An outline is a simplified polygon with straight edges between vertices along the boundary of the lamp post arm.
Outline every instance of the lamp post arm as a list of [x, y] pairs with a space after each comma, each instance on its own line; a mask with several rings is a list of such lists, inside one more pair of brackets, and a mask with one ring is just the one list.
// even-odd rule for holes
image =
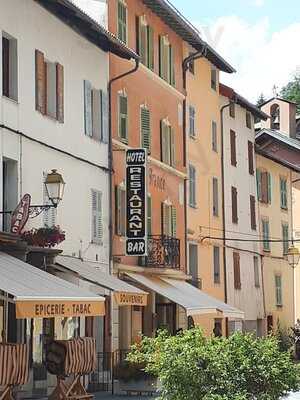
[[[29, 207], [29, 218], [34, 218], [41, 214], [43, 212], [47, 211], [52, 208], [57, 208], [57, 204], [49, 204], [47, 205], [33, 205]], [[13, 214], [15, 210], [12, 210], [8, 211], [0, 211], [0, 215], [2, 215]]]

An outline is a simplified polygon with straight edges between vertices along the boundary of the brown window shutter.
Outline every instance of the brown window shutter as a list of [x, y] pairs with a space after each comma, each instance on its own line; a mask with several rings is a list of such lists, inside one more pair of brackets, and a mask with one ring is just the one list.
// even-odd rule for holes
[[248, 154], [249, 170], [249, 174], [253, 175], [254, 173], [254, 167], [253, 150], [253, 143], [250, 141], [248, 141]]
[[9, 97], [9, 79], [10, 81], [9, 72], [9, 40], [3, 36], [2, 41], [2, 94], [7, 97]]
[[230, 131], [230, 139], [231, 157], [231, 165], [235, 166], [237, 165], [236, 150], [236, 135], [235, 131], [231, 130]]
[[56, 65], [56, 74], [57, 78], [56, 80], [57, 86], [56, 90], [57, 98], [57, 120], [62, 123], [64, 122], [64, 69], [62, 65], [58, 63]]
[[250, 206], [251, 224], [251, 229], [256, 230], [256, 217], [255, 200], [255, 196], [251, 195], [250, 196]]
[[38, 50], [35, 51], [36, 69], [36, 110], [42, 113], [42, 114], [46, 114], [46, 67], [44, 59], [44, 54]]
[[240, 290], [241, 288], [241, 284], [240, 267], [240, 257], [239, 253], [233, 253], [233, 257], [234, 273], [234, 287], [235, 289]]
[[232, 196], [232, 222], [234, 223], [238, 223], [238, 212], [237, 195], [237, 189], [234, 187], [231, 188]]
[[262, 202], [264, 203], [268, 203], [268, 173], [266, 172], [262, 172], [261, 175], [261, 194]]

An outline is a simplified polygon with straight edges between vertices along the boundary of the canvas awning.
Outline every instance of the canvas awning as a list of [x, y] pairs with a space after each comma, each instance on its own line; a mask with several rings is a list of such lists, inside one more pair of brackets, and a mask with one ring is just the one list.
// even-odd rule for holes
[[129, 277], [144, 286], [178, 304], [185, 308], [188, 316], [194, 316], [206, 314], [220, 314], [224, 317], [242, 319], [244, 318], [244, 313], [241, 311], [223, 302], [212, 297], [183, 280], [174, 279], [141, 274], [136, 273], [126, 272]]
[[5, 253], [0, 252], [0, 290], [7, 293], [12, 296], [12, 300], [16, 305], [16, 319], [33, 318], [75, 317], [84, 316], [97, 316], [105, 314], [104, 298], [87, 290], [82, 289], [77, 286], [26, 263]]
[[118, 305], [129, 305], [146, 306], [148, 293], [143, 291], [100, 269], [101, 267], [99, 264], [82, 260], [77, 258], [66, 256], [58, 256], [55, 263], [69, 270], [74, 272], [91, 283], [113, 291], [114, 293], [114, 297]]

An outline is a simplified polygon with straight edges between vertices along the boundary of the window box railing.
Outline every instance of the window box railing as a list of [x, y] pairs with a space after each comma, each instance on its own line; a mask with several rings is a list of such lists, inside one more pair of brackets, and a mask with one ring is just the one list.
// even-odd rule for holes
[[180, 239], [164, 235], [153, 235], [148, 237], [148, 255], [145, 257], [139, 257], [139, 265], [147, 267], [156, 267], [167, 268], [180, 269]]

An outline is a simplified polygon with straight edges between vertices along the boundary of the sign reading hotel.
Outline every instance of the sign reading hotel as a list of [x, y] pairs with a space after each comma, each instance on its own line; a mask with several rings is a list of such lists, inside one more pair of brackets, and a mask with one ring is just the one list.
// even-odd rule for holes
[[126, 199], [127, 207], [126, 230], [126, 254], [129, 256], [143, 256], [147, 255], [147, 223], [146, 221], [147, 199], [146, 171], [147, 153], [146, 149], [131, 149], [126, 151]]
[[20, 201], [20, 202], [16, 208], [12, 215], [11, 222], [11, 233], [16, 234], [20, 234], [27, 222], [29, 217], [29, 210], [31, 201], [31, 197], [29, 194], [25, 194]]

